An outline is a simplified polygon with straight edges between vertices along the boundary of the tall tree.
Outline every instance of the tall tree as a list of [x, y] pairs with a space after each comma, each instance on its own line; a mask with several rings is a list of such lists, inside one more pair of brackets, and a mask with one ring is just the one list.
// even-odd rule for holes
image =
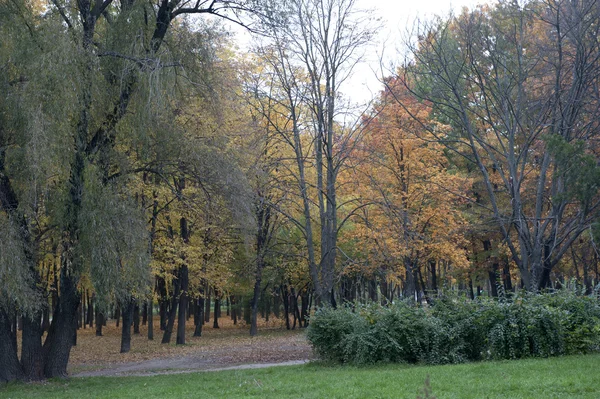
[[[427, 129], [452, 152], [467, 159], [478, 170], [489, 205], [489, 209], [527, 288], [534, 292], [549, 285], [550, 273], [575, 241], [598, 215], [599, 172], [589, 146], [596, 135], [600, 109], [596, 94], [600, 75], [600, 44], [598, 37], [600, 10], [595, 1], [548, 1], [521, 2], [503, 1], [494, 6], [485, 6], [421, 27], [418, 44], [412, 47], [412, 61], [406, 65], [402, 79], [417, 98], [433, 103], [436, 118], [454, 127], [451, 134]], [[421, 120], [425, 128], [428, 122]]]
[[[421, 292], [426, 292], [423, 275], [428, 276], [431, 262], [447, 261], [459, 270], [465, 268], [468, 263], [464, 249], [466, 245], [463, 228], [465, 221], [461, 208], [467, 200], [468, 179], [464, 178], [450, 163], [444, 155], [443, 146], [433, 142], [433, 137], [422, 130], [419, 124], [411, 115], [428, 119], [432, 109], [409, 95], [401, 83], [390, 78], [373, 111], [374, 117], [368, 121], [363, 141], [352, 156], [352, 168], [343, 176], [354, 194], [369, 203], [355, 220], [355, 229], [349, 233], [360, 241], [354, 245], [362, 248], [372, 274], [383, 271], [384, 277], [404, 280], [405, 297], [421, 300]], [[448, 130], [447, 126], [437, 123], [436, 131]], [[402, 100], [403, 107], [393, 100]], [[436, 279], [435, 268], [430, 276]], [[437, 283], [430, 286], [436, 290]]]
[[[88, 273], [99, 278], [92, 281], [94, 285], [103, 286], [103, 277], [123, 274], [131, 278], [111, 280], [108, 285], [124, 283], [113, 291], [136, 290], [128, 285], [140, 274], [126, 271], [147, 269], [147, 245], [138, 245], [147, 239], [147, 231], [138, 230], [139, 224], [133, 220], [142, 220], [138, 204], [127, 192], [123, 149], [144, 137], [145, 127], [154, 121], [147, 105], [157, 98], [154, 90], [161, 82], [159, 76], [174, 76], [173, 71], [179, 65], [168, 42], [177, 17], [192, 14], [207, 14], [230, 18], [254, 4], [244, 2], [159, 0], [156, 4], [138, 1], [53, 1], [46, 10], [37, 9], [28, 2], [17, 0], [0, 4], [0, 25], [11, 40], [3, 41], [0, 62], [6, 96], [2, 101], [3, 126], [0, 141], [2, 197], [9, 198], [14, 191], [16, 201], [4, 201], [2, 210], [7, 216], [15, 208], [19, 213], [15, 220], [24, 220], [27, 225], [20, 246], [31, 252], [31, 261], [20, 265], [26, 274], [36, 270], [39, 246], [28, 246], [27, 236], [35, 243], [52, 235], [60, 244], [56, 302], [48, 335], [41, 350], [41, 338], [36, 315], [24, 336], [24, 353], [35, 353], [42, 358], [35, 361], [44, 371], [35, 376], [58, 377], [65, 376], [80, 302], [78, 285], [82, 275]], [[33, 292], [38, 288], [34, 272], [29, 284]], [[37, 123], [37, 129], [30, 129], [25, 123], [26, 119]], [[9, 303], [7, 313], [15, 312], [14, 303]], [[94, 259], [86, 248], [97, 248]], [[96, 235], [104, 231], [110, 239]], [[101, 208], [108, 212], [102, 215], [96, 211]], [[20, 373], [11, 371], [12, 377]]]
[[[342, 224], [338, 219], [339, 202], [337, 197], [338, 177], [352, 149], [352, 139], [360, 133], [353, 123], [341, 123], [348, 110], [342, 103], [340, 87], [350, 75], [354, 66], [360, 57], [361, 48], [370, 40], [371, 32], [367, 15], [358, 11], [354, 0], [289, 0], [282, 6], [286, 16], [280, 24], [270, 24], [267, 28], [271, 41], [269, 46], [265, 46], [258, 52], [269, 66], [272, 84], [266, 93], [261, 87], [257, 97], [276, 107], [275, 112], [263, 112], [264, 116], [281, 137], [281, 141], [293, 151], [295, 166], [292, 170], [297, 186], [296, 190], [301, 202], [301, 218], [294, 220], [305, 236], [309, 269], [316, 295], [322, 304], [330, 303], [335, 306], [334, 283], [338, 235]], [[313, 222], [311, 190], [313, 184], [316, 200], [317, 222]], [[315, 182], [310, 181], [307, 169], [314, 164]], [[312, 138], [307, 143], [306, 137]]]

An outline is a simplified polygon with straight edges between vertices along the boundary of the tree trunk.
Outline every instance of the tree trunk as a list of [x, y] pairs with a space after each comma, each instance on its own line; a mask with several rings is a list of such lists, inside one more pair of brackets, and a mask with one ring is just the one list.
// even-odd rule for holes
[[102, 312], [98, 311], [98, 307], [96, 305], [96, 321], [95, 319], [96, 325], [96, 330], [95, 335], [98, 336], [103, 336], [102, 329], [105, 321], [104, 320], [104, 315]]
[[153, 340], [153, 299], [152, 294], [151, 296], [147, 303], [148, 304], [147, 308], [148, 326], [148, 330], [147, 334], [148, 340]]
[[377, 291], [377, 283], [374, 277], [370, 279], [369, 278], [368, 286], [369, 300], [372, 302], [377, 302], [378, 298]]
[[178, 322], [176, 342], [177, 345], [181, 345], [185, 344], [185, 333], [186, 319], [188, 303], [188, 294], [187, 296], [189, 282], [188, 277], [188, 266], [184, 264], [185, 265], [180, 266], [179, 276], [180, 286], [179, 305]]
[[164, 331], [166, 327], [167, 323], [167, 307], [168, 301], [167, 297], [166, 284], [165, 280], [161, 277], [157, 277], [157, 291], [159, 295], [158, 301], [159, 305], [160, 330]]
[[309, 307], [309, 300], [310, 294], [308, 290], [309, 289], [303, 289], [301, 297], [302, 301], [301, 306], [301, 327], [308, 327]]
[[21, 363], [25, 378], [30, 381], [38, 381], [44, 379], [43, 370], [42, 343], [41, 340], [42, 336], [41, 319], [42, 312], [38, 311], [33, 314], [31, 318], [27, 316], [23, 318], [22, 348], [21, 355]]
[[213, 328], [219, 328], [218, 321], [218, 320], [220, 313], [220, 299], [219, 294], [216, 289], [215, 292], [214, 307], [213, 324]]
[[45, 302], [46, 307], [44, 305], [43, 311], [42, 328], [43, 332], [47, 332], [49, 330], [50, 324], [50, 307], [49, 307], [47, 302]]
[[130, 351], [131, 345], [131, 327], [133, 323], [133, 314], [136, 304], [134, 299], [130, 298], [123, 304], [122, 309], [122, 323], [121, 346], [120, 353], [126, 353]]
[[147, 324], [148, 312], [148, 305], [147, 301], [144, 301], [143, 304], [141, 311], [141, 315], [142, 319], [141, 323], [143, 326]]
[[234, 325], [237, 325], [239, 309], [238, 302], [238, 300], [235, 295], [231, 297], [231, 302], [232, 306], [231, 317]]
[[202, 296], [196, 300], [196, 305], [194, 311], [194, 325], [195, 323], [194, 337], [202, 337], [202, 329], [204, 321], [204, 299]]
[[470, 275], [469, 277], [468, 281], [469, 295], [469, 296], [471, 300], [474, 300], [475, 298], [474, 292], [472, 279]]
[[174, 286], [172, 298], [167, 321], [161, 342], [162, 344], [166, 344], [170, 342], [171, 337], [173, 330], [176, 315], [177, 311], [177, 306], [179, 298], [180, 291], [179, 282], [179, 278], [173, 280], [173, 286]]
[[390, 295], [390, 289], [388, 281], [385, 274], [381, 273], [379, 277], [379, 283], [381, 294], [380, 301], [379, 301], [381, 305], [385, 305], [390, 302], [391, 302]]
[[290, 293], [290, 297], [294, 320], [292, 329], [295, 329], [297, 322], [298, 322], [300, 328], [301, 319], [300, 312], [298, 308], [298, 296], [295, 291], [294, 287], [292, 285]]
[[273, 295], [274, 295], [273, 300], [273, 313], [275, 317], [279, 319], [280, 317], [281, 299], [279, 290], [275, 289]]
[[18, 359], [16, 347], [13, 345], [14, 337], [16, 337], [11, 327], [11, 318], [7, 312], [0, 307], [0, 383], [23, 379], [24, 374]]
[[414, 278], [413, 267], [409, 259], [405, 259], [404, 263], [405, 265], [405, 275], [406, 279], [404, 289], [404, 296], [412, 301], [416, 301], [416, 279]]
[[265, 320], [268, 324], [269, 321], [271, 309], [271, 299], [270, 295], [266, 294], [266, 292], [267, 291], [263, 290], [263, 300], [265, 304]]
[[434, 260], [430, 260], [429, 264], [430, 268], [431, 278], [431, 287], [434, 294], [437, 294], [438, 289], [437, 276], [436, 265], [436, 261]]
[[247, 325], [251, 323], [251, 300], [249, 299], [243, 298], [242, 300], [243, 314], [243, 318]]
[[[67, 377], [67, 367], [72, 347], [76, 336], [77, 316], [77, 310], [79, 306], [80, 299], [76, 287], [75, 279], [67, 274], [68, 265], [62, 265], [60, 273], [60, 294], [48, 335], [43, 345], [44, 373], [46, 378], [63, 378]], [[63, 259], [63, 262], [67, 262], [67, 259]], [[65, 254], [64, 258], [69, 258]]]
[[282, 285], [284, 286], [281, 286], [281, 294], [283, 302], [284, 311], [284, 315], [286, 323], [286, 329], [289, 330], [291, 329], [289, 317], [289, 297], [288, 290], [286, 285]]
[[140, 334], [140, 310], [139, 305], [136, 300], [133, 309], [133, 333], [137, 335], [138, 334]]
[[260, 296], [261, 288], [260, 290], [262, 279], [262, 272], [264, 263], [260, 253], [257, 259], [257, 263], [255, 277], [255, 281], [252, 300], [251, 301], [251, 320], [250, 335], [254, 337], [257, 333], [258, 304]]
[[114, 306], [116, 306], [115, 313], [114, 317], [116, 321], [116, 327], [118, 328], [120, 324], [121, 312], [120, 306], [118, 303]]
[[[488, 271], [488, 275], [490, 287], [490, 296], [495, 298], [498, 297], [497, 283], [498, 273], [498, 263], [494, 261], [491, 265]], [[491, 252], [492, 248], [490, 240], [483, 240], [484, 251], [486, 251], [486, 258], [489, 262], [492, 257]]]
[[205, 305], [204, 319], [205, 323], [209, 323], [210, 321], [210, 316], [211, 296], [211, 289], [207, 284], [205, 292], [207, 293], [207, 295]]
[[503, 279], [505, 292], [511, 292], [514, 290], [513, 289], [510, 272], [510, 266], [508, 260], [508, 259], [504, 262], [503, 271]]
[[93, 329], [94, 319], [95, 296], [95, 293], [94, 293], [90, 296], [92, 297], [88, 296], [87, 320], [87, 321], [89, 325], [91, 329], [92, 327]]

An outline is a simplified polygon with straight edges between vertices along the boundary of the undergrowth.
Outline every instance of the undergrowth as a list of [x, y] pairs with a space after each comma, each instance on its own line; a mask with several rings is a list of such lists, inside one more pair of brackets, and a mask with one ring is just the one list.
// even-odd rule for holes
[[452, 297], [439, 298], [426, 307], [407, 302], [399, 302], [386, 307], [378, 304], [344, 306], [337, 309], [323, 308], [312, 317], [307, 337], [320, 357], [342, 363], [360, 364], [373, 364], [379, 362], [400, 362], [434, 364], [458, 363], [488, 359], [494, 360], [590, 353], [600, 351], [600, 304], [595, 297], [578, 296], [570, 291], [539, 295], [527, 295], [498, 301], [485, 298], [473, 301], [462, 298]]

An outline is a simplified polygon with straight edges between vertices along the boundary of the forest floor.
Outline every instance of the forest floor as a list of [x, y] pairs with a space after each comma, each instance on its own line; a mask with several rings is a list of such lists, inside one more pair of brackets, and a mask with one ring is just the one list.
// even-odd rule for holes
[[212, 321], [204, 325], [202, 337], [193, 337], [194, 325], [190, 322], [186, 327], [186, 345], [175, 345], [175, 330], [170, 344], [161, 344], [162, 334], [157, 322], [154, 323], [154, 341], [147, 340], [147, 326], [140, 326], [140, 334], [133, 334], [130, 353], [120, 354], [120, 327], [116, 327], [114, 319], [103, 328], [103, 337], [95, 337], [95, 328], [80, 329], [78, 333], [77, 344], [72, 350], [69, 367], [69, 374], [75, 377], [110, 376], [140, 376], [162, 374], [172, 374], [197, 371], [214, 371], [228, 369], [256, 368], [277, 365], [287, 365], [302, 364], [313, 358], [312, 350], [307, 340], [303, 329], [287, 330], [278, 319], [259, 325], [259, 334], [252, 338], [249, 334], [249, 327], [241, 324], [235, 325], [224, 317], [219, 320], [219, 329], [212, 328]]

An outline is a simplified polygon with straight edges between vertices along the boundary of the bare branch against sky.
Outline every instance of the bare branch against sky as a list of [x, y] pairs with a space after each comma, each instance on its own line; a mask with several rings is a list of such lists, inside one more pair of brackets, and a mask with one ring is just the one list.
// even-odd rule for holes
[[[430, 18], [435, 15], [444, 15], [453, 10], [457, 11], [464, 7], [472, 8], [478, 4], [487, 2], [491, 0], [419, 0], [415, 1], [401, 0], [357, 0], [357, 9], [370, 10], [374, 18], [380, 19], [381, 27], [373, 43], [364, 55], [363, 61], [354, 67], [353, 76], [342, 86], [342, 92], [355, 103], [362, 104], [369, 102], [382, 88], [380, 81], [382, 72], [381, 63], [382, 58], [384, 65], [383, 75], [401, 60], [401, 44], [407, 30], [416, 18]], [[250, 32], [238, 25], [232, 25], [231, 29], [235, 34], [237, 44], [241, 51], [246, 51], [251, 44], [252, 38]]]

